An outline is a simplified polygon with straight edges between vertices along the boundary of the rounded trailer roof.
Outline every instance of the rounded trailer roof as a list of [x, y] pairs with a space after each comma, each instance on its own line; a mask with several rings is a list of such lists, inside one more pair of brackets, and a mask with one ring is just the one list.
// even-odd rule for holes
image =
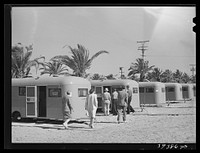
[[90, 81], [93, 87], [94, 85], [97, 86], [110, 86], [125, 85], [134, 85], [138, 86], [138, 83], [136, 81], [128, 79], [119, 79], [115, 80], [102, 80], [104, 81], [98, 80], [90, 80]]
[[164, 87], [165, 86], [164, 83], [158, 82], [139, 82], [139, 86], [142, 87], [149, 86], [147, 87], [154, 86], [159, 86]]
[[181, 86], [181, 84], [179, 83], [164, 83], [166, 87], [171, 86]]
[[186, 87], [187, 86], [194, 86], [194, 84], [190, 84], [184, 83], [186, 84], [181, 84], [181, 85]]
[[34, 85], [38, 86], [55, 85], [72, 84], [91, 85], [89, 81], [85, 79], [80, 77], [70, 76], [66, 76], [52, 77], [44, 76], [46, 77], [32, 78], [18, 78], [20, 79], [16, 78], [12, 79], [12, 86], [29, 86], [33, 85], [34, 87]]

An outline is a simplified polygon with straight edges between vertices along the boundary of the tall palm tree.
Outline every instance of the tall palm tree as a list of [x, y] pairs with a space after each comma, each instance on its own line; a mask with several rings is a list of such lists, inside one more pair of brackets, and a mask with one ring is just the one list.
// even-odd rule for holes
[[160, 82], [161, 81], [161, 77], [162, 73], [163, 73], [161, 69], [157, 68], [154, 68], [153, 71], [147, 74], [147, 79], [151, 81], [156, 81]]
[[174, 82], [173, 75], [172, 71], [168, 69], [164, 71], [161, 76], [162, 80], [161, 78], [161, 82]]
[[13, 79], [14, 78], [18, 78], [31, 77], [29, 76], [31, 68], [31, 67], [35, 66], [36, 68], [36, 72], [39, 67], [39, 59], [45, 59], [44, 55], [38, 58], [33, 59], [35, 60], [30, 60], [32, 53], [33, 49], [32, 45], [26, 46], [24, 47], [20, 42], [12, 47], [12, 66], [11, 71]]
[[106, 76], [105, 75], [106, 79], [111, 80], [115, 80], [116, 78], [117, 80], [116, 75], [110, 74]]
[[184, 72], [182, 75], [182, 81], [183, 83], [187, 83], [191, 82], [191, 78], [188, 74]]
[[152, 66], [147, 66], [149, 65], [149, 61], [143, 61], [143, 59], [139, 58], [137, 60], [136, 58], [136, 63], [131, 63], [131, 65], [129, 69], [128, 68], [129, 72], [128, 75], [130, 78], [134, 78], [136, 74], [140, 74], [140, 78], [139, 81], [142, 82], [143, 82], [146, 77], [147, 73], [153, 69], [154, 65]]
[[61, 55], [53, 57], [52, 59], [59, 60], [61, 60], [63, 64], [64, 64], [69, 67], [69, 68], [73, 70], [73, 74], [76, 76], [82, 77], [86, 77], [86, 70], [90, 68], [92, 62], [95, 58], [104, 53], [110, 53], [107, 51], [103, 50], [99, 51], [96, 53], [90, 58], [89, 57], [89, 51], [83, 46], [79, 44], [77, 44], [78, 48], [72, 48], [70, 45], [69, 47], [72, 54], [72, 56], [70, 57], [67, 55]]
[[177, 69], [173, 74], [173, 79], [178, 83], [182, 83], [183, 82], [182, 78], [183, 80], [183, 72], [181, 72], [181, 71]]
[[68, 72], [68, 70], [65, 65], [64, 67], [63, 65], [60, 61], [56, 60], [50, 60], [50, 62], [47, 62], [41, 63], [43, 67], [39, 69], [44, 71], [41, 72], [41, 75], [45, 74], [49, 74], [49, 76], [53, 75], [54, 76], [66, 74], [68, 74], [67, 70]]
[[92, 75], [91, 78], [93, 80], [105, 80], [107, 78], [103, 75], [101, 75], [97, 73], [96, 73]]

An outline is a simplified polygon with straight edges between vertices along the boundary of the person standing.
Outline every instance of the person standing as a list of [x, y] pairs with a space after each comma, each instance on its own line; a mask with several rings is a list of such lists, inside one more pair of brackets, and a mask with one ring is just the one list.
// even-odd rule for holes
[[109, 91], [108, 88], [105, 88], [105, 92], [103, 94], [104, 110], [104, 113], [107, 117], [109, 114], [110, 108], [111, 96], [109, 92], [107, 91]]
[[90, 118], [90, 122], [89, 126], [90, 128], [94, 128], [94, 125], [93, 125], [95, 117], [96, 117], [96, 111], [98, 107], [98, 103], [97, 96], [95, 93], [95, 92], [94, 88], [91, 88], [89, 92], [89, 94], [86, 99], [85, 108], [88, 112], [89, 118]]
[[73, 109], [69, 98], [71, 97], [71, 96], [70, 92], [65, 92], [65, 94], [62, 99], [63, 117], [64, 122], [63, 125], [65, 128], [66, 130], [68, 128], [68, 124], [71, 118], [71, 114]]
[[126, 111], [128, 98], [128, 94], [125, 90], [125, 87], [123, 86], [121, 91], [118, 92], [118, 96], [117, 107], [118, 116], [117, 117], [118, 125], [120, 122], [121, 115], [123, 112], [123, 116], [122, 119], [123, 117], [123, 122], [126, 122]]
[[117, 103], [118, 97], [118, 93], [116, 89], [114, 89], [114, 92], [112, 94], [112, 111], [113, 115], [117, 115]]
[[131, 105], [132, 95], [133, 92], [132, 91], [129, 85], [125, 86], [127, 87], [128, 99], [127, 113], [128, 114], [130, 114], [130, 112], [135, 112]]

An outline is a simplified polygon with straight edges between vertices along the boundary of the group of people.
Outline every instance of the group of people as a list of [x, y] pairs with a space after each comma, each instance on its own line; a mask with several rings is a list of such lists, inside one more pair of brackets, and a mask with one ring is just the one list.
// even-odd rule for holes
[[[126, 113], [129, 114], [131, 113], [129, 112], [134, 112], [134, 110], [131, 106], [132, 95], [132, 91], [129, 86], [128, 84], [125, 89], [125, 87], [122, 87], [122, 90], [118, 91], [115, 88], [111, 97], [111, 93], [110, 95], [108, 88], [105, 88], [105, 91], [102, 96], [104, 112], [104, 115], [108, 116], [110, 113], [110, 104], [112, 103], [111, 111], [113, 115], [117, 115], [117, 122], [120, 123], [121, 118], [121, 114], [122, 116], [123, 122], [126, 122]], [[85, 106], [85, 110], [87, 110], [89, 118], [90, 118], [90, 122], [89, 126], [90, 128], [94, 128], [94, 120], [96, 116], [96, 112], [98, 107], [97, 93], [96, 95], [95, 92], [94, 88], [91, 88], [88, 95], [86, 99]], [[68, 123], [70, 120], [73, 109], [71, 104], [69, 100], [70, 94], [69, 92], [66, 92], [62, 102], [63, 102], [63, 108], [64, 122], [63, 124], [66, 129], [68, 127]]]

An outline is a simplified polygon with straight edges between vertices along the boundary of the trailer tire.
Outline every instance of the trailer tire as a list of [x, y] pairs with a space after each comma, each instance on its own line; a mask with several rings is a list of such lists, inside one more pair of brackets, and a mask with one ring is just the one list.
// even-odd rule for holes
[[16, 111], [12, 113], [12, 119], [13, 121], [17, 121], [21, 120], [21, 116], [20, 112]]

